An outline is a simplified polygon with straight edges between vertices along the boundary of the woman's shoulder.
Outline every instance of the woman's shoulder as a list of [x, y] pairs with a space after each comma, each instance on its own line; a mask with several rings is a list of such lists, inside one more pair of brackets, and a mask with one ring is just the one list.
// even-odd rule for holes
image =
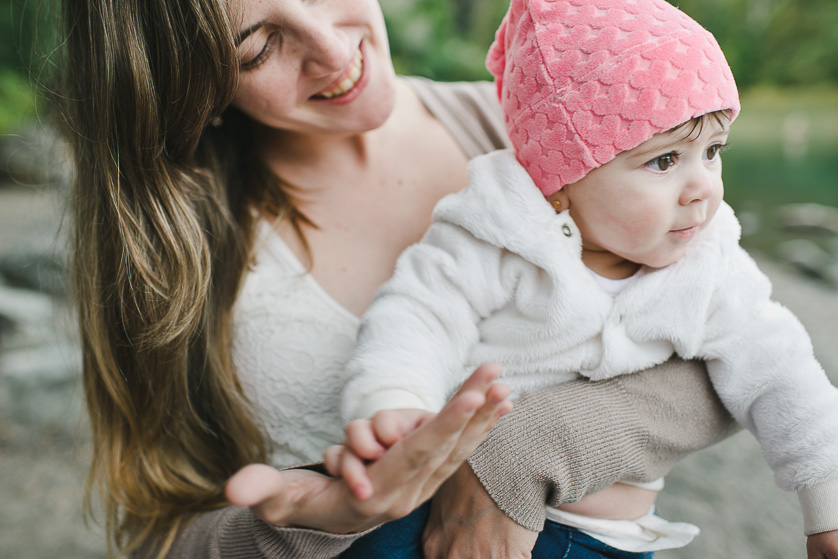
[[492, 151], [509, 147], [509, 143], [494, 84], [484, 81], [440, 82], [421, 77], [410, 76], [404, 78], [431, 114], [447, 128], [469, 158]]
[[493, 83], [489, 81], [439, 81], [419, 76], [402, 76], [420, 96], [450, 97], [460, 101], [473, 102], [490, 102], [495, 104], [494, 110], [501, 111], [497, 102], [496, 89]]

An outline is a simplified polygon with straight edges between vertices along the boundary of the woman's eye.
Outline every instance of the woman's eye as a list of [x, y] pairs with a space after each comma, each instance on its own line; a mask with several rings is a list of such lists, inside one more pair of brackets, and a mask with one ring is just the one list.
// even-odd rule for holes
[[274, 32], [267, 36], [264, 44], [259, 53], [248, 60], [241, 62], [240, 68], [243, 71], [253, 70], [262, 64], [269, 56], [274, 49], [278, 33]]
[[728, 149], [728, 144], [715, 144], [707, 148], [705, 155], [707, 160], [712, 160], [719, 154]]
[[673, 152], [674, 153], [669, 153], [649, 161], [646, 165], [653, 170], [660, 172], [667, 171], [670, 167], [676, 163], [678, 154]]

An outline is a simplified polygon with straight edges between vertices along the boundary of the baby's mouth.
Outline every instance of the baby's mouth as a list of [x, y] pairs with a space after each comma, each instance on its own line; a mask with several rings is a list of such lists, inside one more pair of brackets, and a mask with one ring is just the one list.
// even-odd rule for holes
[[694, 225], [694, 226], [678, 229], [671, 230], [670, 233], [675, 235], [677, 237], [684, 239], [690, 239], [694, 237], [698, 233], [700, 229], [700, 225]]
[[351, 66], [347, 71], [345, 75], [334, 88], [319, 92], [311, 97], [315, 99], [333, 99], [344, 95], [353, 89], [360, 79], [363, 74], [364, 66], [363, 55], [360, 47], [357, 51]]

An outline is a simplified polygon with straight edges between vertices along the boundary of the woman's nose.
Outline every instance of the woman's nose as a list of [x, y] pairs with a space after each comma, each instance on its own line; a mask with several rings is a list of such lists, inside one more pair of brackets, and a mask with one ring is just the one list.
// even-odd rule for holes
[[314, 77], [326, 76], [347, 68], [355, 54], [354, 50], [347, 35], [329, 21], [318, 19], [315, 15], [300, 31], [300, 38], [303, 48], [302, 70], [305, 74]]

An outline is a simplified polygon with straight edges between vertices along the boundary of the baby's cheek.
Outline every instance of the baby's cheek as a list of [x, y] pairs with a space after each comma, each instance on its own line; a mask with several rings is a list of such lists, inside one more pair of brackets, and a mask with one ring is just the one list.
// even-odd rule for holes
[[658, 214], [651, 212], [646, 212], [641, 214], [635, 220], [626, 220], [623, 224], [621, 234], [625, 235], [627, 242], [635, 241], [637, 243], [647, 244], [664, 230], [661, 224], [662, 220]]

